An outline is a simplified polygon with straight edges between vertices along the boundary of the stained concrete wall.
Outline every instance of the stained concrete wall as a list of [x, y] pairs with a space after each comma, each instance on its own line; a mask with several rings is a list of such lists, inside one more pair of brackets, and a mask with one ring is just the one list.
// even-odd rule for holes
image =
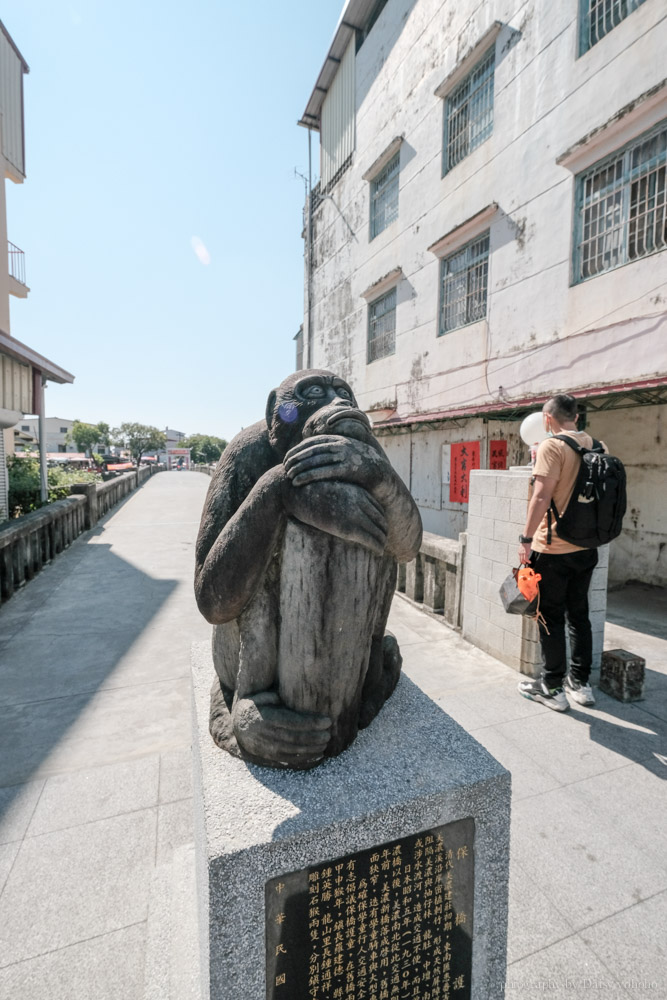
[[[395, 406], [399, 421], [469, 406], [484, 406], [559, 392], [667, 376], [667, 316], [664, 283], [665, 253], [658, 253], [578, 284], [570, 285], [576, 171], [583, 169], [581, 159], [565, 168], [556, 161], [587, 135], [593, 161], [606, 153], [589, 137], [601, 126], [612, 150], [667, 114], [667, 94], [642, 101], [628, 114], [619, 114], [630, 102], [654, 89], [664, 77], [660, 4], [644, 3], [586, 54], [577, 58], [577, 4], [546, 4], [531, 0], [518, 8], [508, 0], [389, 0], [356, 56], [356, 147], [351, 164], [313, 214], [312, 329], [305, 322], [306, 364], [334, 369], [349, 379], [364, 410]], [[503, 23], [496, 44], [493, 135], [442, 177], [443, 100], [433, 93], [495, 21]], [[499, 206], [488, 222], [490, 245], [487, 313], [485, 319], [438, 337], [439, 259], [427, 247], [491, 204]], [[401, 437], [383, 442], [402, 476], [407, 469], [427, 529], [454, 538], [465, 526], [465, 508], [437, 498], [438, 455], [447, 441], [483, 439], [473, 419], [409, 432], [410, 448]], [[655, 475], [647, 469], [636, 475], [639, 514], [635, 538], [625, 535], [612, 575], [616, 578], [629, 557], [638, 577], [646, 580], [665, 557], [653, 558], [664, 531], [647, 498]], [[367, 364], [368, 305], [361, 293], [398, 266], [403, 270], [397, 289], [395, 354]], [[398, 219], [375, 238], [369, 239], [370, 183], [362, 176], [396, 137], [401, 135]]]
[[667, 587], [667, 502], [665, 497], [667, 480], [667, 405], [635, 407], [616, 411], [604, 411], [591, 416], [587, 430], [596, 437], [603, 439], [609, 450], [624, 462], [627, 474], [628, 506], [622, 535], [610, 545], [609, 582], [615, 585], [634, 580]]
[[465, 530], [469, 504], [451, 501], [448, 476], [450, 467], [448, 446], [456, 442], [479, 441], [481, 468], [489, 468], [489, 444], [497, 439], [507, 440], [507, 465], [521, 464], [529, 459], [529, 452], [518, 434], [519, 422], [475, 419], [442, 422], [437, 425], [406, 429], [393, 433], [378, 429], [378, 436], [392, 464], [411, 491], [419, 508], [425, 530], [456, 540], [460, 532]]
[[[667, 328], [664, 296], [664, 254], [656, 254], [570, 287], [574, 172], [556, 163], [557, 157], [661, 80], [664, 38], [658, 29], [659, 5], [645, 3], [584, 56], [578, 59], [576, 5], [527, 2], [518, 16], [510, 0], [463, 0], [455, 5], [437, 0], [389, 0], [357, 56], [356, 148], [352, 164], [314, 213], [312, 363], [336, 369], [349, 377], [364, 408], [397, 402], [398, 416], [525, 396], [600, 383], [614, 383], [667, 371], [665, 352], [654, 347]], [[504, 23], [496, 43], [494, 122], [492, 136], [442, 178], [443, 102], [433, 91], [496, 19]], [[499, 209], [491, 220], [488, 310], [484, 320], [437, 337], [439, 262], [428, 246], [493, 202]], [[367, 306], [360, 293], [399, 265], [404, 276], [397, 286], [396, 354], [366, 364]], [[400, 149], [399, 218], [373, 240], [369, 240], [369, 182], [361, 176], [398, 135], [405, 137]]]

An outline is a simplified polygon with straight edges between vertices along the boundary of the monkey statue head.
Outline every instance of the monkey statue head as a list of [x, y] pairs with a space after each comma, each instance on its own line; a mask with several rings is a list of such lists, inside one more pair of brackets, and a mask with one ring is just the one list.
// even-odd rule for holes
[[[281, 458], [303, 438], [305, 426], [322, 410], [322, 420], [316, 422], [317, 430], [311, 428], [310, 433], [346, 433], [341, 429], [336, 428], [336, 423], [343, 418], [346, 425], [356, 421], [360, 428], [365, 420], [366, 433], [370, 433], [370, 426], [366, 417], [358, 408], [352, 389], [343, 379], [328, 371], [315, 369], [297, 372], [285, 379], [278, 388], [272, 391], [267, 399], [266, 418], [270, 443]], [[357, 436], [351, 432], [348, 436]]]

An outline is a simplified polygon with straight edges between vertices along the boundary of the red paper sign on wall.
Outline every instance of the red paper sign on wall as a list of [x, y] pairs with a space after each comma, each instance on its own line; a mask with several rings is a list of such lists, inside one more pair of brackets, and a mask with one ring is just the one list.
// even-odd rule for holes
[[491, 439], [489, 442], [489, 469], [504, 470], [507, 468], [507, 441], [500, 439]]
[[467, 503], [469, 498], [469, 474], [471, 470], [480, 468], [480, 441], [452, 443], [451, 452], [450, 502]]

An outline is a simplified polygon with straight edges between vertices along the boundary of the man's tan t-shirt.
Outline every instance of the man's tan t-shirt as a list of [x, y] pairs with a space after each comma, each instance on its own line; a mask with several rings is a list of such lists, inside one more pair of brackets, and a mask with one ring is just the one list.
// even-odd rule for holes
[[[566, 442], [553, 438], [547, 438], [538, 448], [534, 469], [534, 475], [558, 479], [553, 496], [553, 500], [560, 517], [564, 513], [573, 490], [581, 463], [581, 458]], [[574, 545], [559, 538], [557, 532], [556, 521], [552, 514], [552, 544], [547, 546], [547, 523], [548, 513], [546, 513], [534, 535], [532, 549], [538, 552], [546, 552], [550, 554], [563, 554], [581, 550], [582, 547]], [[562, 431], [584, 447], [591, 448], [593, 443], [591, 436], [582, 431]]]

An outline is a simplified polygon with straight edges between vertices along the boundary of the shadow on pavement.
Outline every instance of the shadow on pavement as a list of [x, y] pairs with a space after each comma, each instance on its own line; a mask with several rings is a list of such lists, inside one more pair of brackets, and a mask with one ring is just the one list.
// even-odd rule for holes
[[667, 676], [647, 668], [646, 674], [644, 700], [623, 704], [595, 688], [596, 705], [586, 712], [577, 709], [577, 705], [571, 701], [569, 714], [589, 726], [591, 741], [625, 757], [630, 761], [648, 767], [661, 778], [667, 779]]
[[[87, 708], [178, 585], [178, 580], [155, 580], [112, 552], [110, 545], [98, 543], [86, 546], [85, 555], [68, 567], [69, 572], [40, 577], [29, 585], [29, 590], [0, 609], [0, 633], [14, 633], [0, 648], [0, 819], [15, 797], [67, 735], [83, 760], [96, 743], [122, 738], [123, 725], [128, 726], [120, 709], [121, 696], [131, 702], [136, 681], [129, 677], [126, 685], [113, 689], [117, 704], [96, 706], [96, 716], [76, 731], [76, 726]], [[159, 663], [148, 665], [155, 680], [159, 680]], [[65, 760], [62, 770], [72, 769]]]

